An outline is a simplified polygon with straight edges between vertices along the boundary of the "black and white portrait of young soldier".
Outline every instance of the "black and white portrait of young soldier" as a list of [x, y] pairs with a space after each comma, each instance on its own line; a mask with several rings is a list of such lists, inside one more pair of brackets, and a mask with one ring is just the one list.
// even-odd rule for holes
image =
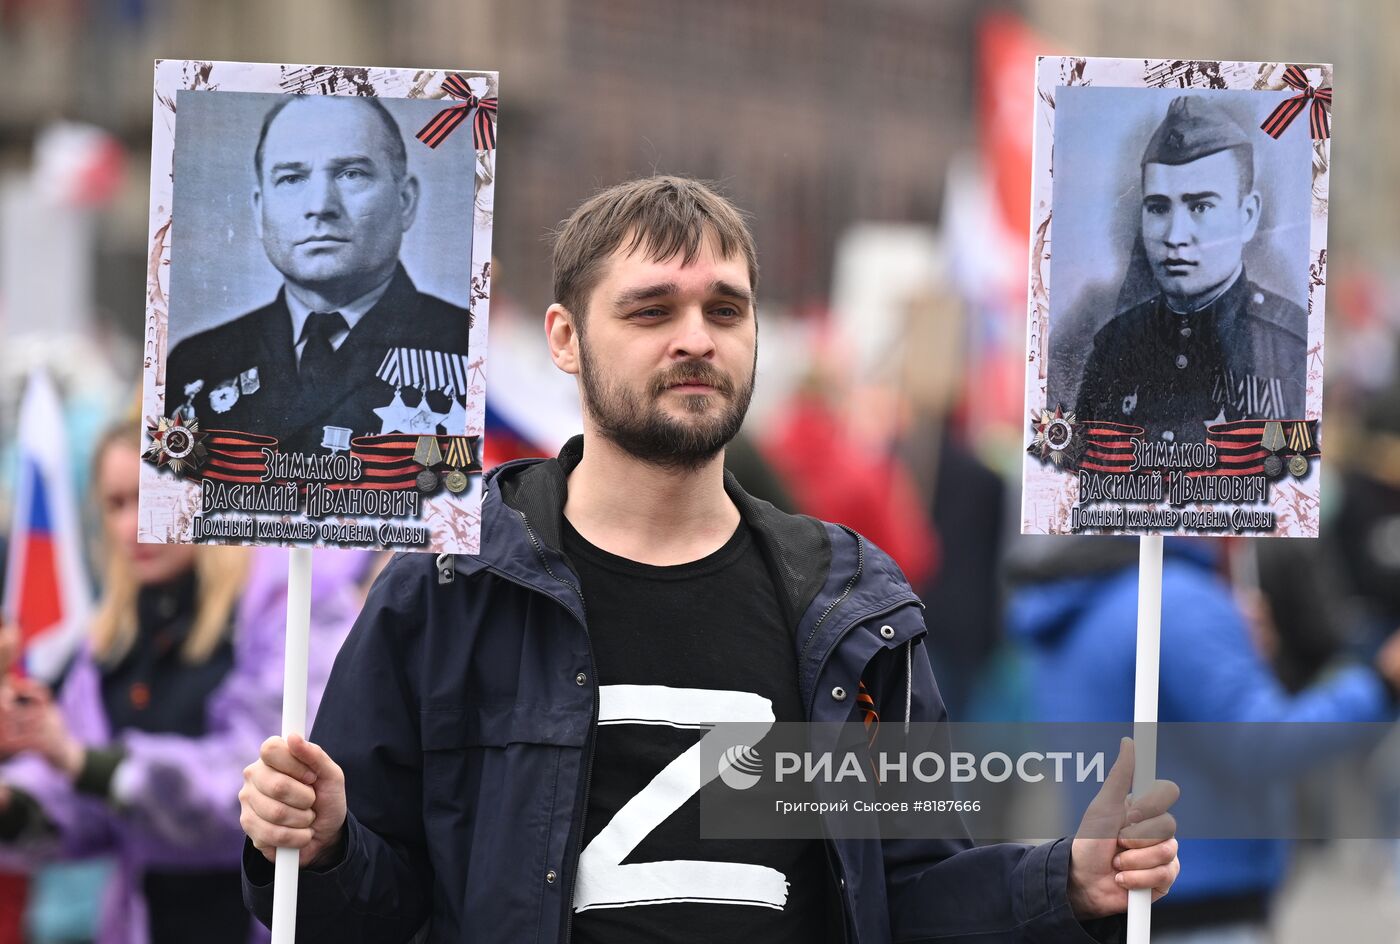
[[[409, 158], [409, 146], [425, 152], [414, 161], [448, 160], [409, 138], [384, 103], [374, 97], [249, 95], [263, 112], [256, 139], [223, 144], [240, 152], [251, 193], [251, 231], [282, 284], [262, 307], [181, 338], [176, 328], [201, 316], [198, 291], [212, 280], [181, 272], [181, 235], [197, 232], [188, 217], [220, 202], [181, 203], [179, 155], [177, 159], [173, 267], [186, 281], [172, 284], [170, 349], [166, 374], [166, 413], [180, 412], [207, 428], [225, 428], [276, 436], [282, 452], [314, 453], [348, 449], [353, 436], [388, 433], [463, 434], [470, 316], [468, 309], [419, 290], [400, 257], [406, 235], [424, 213], [423, 186]], [[471, 212], [456, 239], [435, 251], [452, 258], [467, 282], [471, 256]], [[228, 181], [225, 203], [235, 204], [243, 181]], [[474, 165], [456, 171], [469, 189], [474, 182]], [[441, 104], [413, 102], [429, 114]], [[218, 259], [202, 261], [205, 270], [219, 270]]]
[[[1301, 304], [1256, 282], [1245, 263], [1252, 243], [1260, 236], [1268, 198], [1258, 179], [1256, 139], [1275, 144], [1204, 93], [1173, 96], [1140, 156], [1140, 207], [1133, 259], [1144, 290], [1098, 328], [1083, 366], [1074, 411], [1081, 420], [1112, 421], [1142, 426], [1148, 439], [1193, 443], [1204, 440], [1208, 425], [1238, 420], [1302, 418], [1305, 414], [1308, 315]], [[1308, 229], [1294, 219], [1290, 236], [1306, 247]], [[1291, 283], [1306, 277], [1305, 262], [1288, 275]], [[1117, 297], [1123, 302], [1129, 279]]]

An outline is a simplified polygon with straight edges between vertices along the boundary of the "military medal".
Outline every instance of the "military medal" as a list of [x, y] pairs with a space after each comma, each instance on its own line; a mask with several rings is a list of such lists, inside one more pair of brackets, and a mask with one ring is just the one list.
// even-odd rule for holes
[[203, 441], [205, 435], [200, 432], [197, 420], [186, 422], [182, 414], [178, 412], [174, 418], [161, 418], [158, 423], [146, 429], [152, 441], [143, 454], [143, 458], [160, 468], [167, 466], [177, 475], [182, 476], [188, 471], [193, 471], [203, 464], [207, 454]]
[[427, 393], [430, 388], [420, 385], [419, 389], [421, 398], [418, 406], [409, 413], [406, 432], [431, 435], [436, 433], [437, 428], [444, 418], [446, 414], [437, 413], [431, 409], [428, 402]]
[[1027, 452], [1038, 457], [1043, 462], [1050, 462], [1057, 468], [1072, 468], [1082, 450], [1082, 444], [1077, 430], [1078, 422], [1075, 413], [1065, 413], [1062, 407], [1057, 406], [1056, 411], [1041, 410], [1039, 416], [1032, 415], [1033, 443], [1028, 447]]
[[443, 426], [448, 434], [460, 434], [465, 432], [467, 428], [467, 413], [461, 402], [454, 393], [449, 393], [451, 404], [448, 412], [443, 419]]
[[234, 380], [227, 380], [217, 386], [210, 392], [209, 397], [210, 406], [215, 412], [220, 414], [228, 412], [237, 402], [240, 396], [239, 387]]
[[321, 446], [330, 450], [334, 453], [350, 450], [350, 437], [352, 432], [350, 428], [328, 425], [323, 427], [323, 438]]
[[256, 393], [260, 388], [260, 381], [257, 367], [253, 367], [239, 374], [237, 379], [239, 388], [243, 395], [250, 395]]
[[427, 434], [435, 431], [445, 415], [436, 413], [428, 407], [425, 397], [419, 408], [408, 417], [408, 432]]
[[442, 452], [436, 436], [419, 436], [414, 454], [414, 461], [424, 467], [424, 471], [418, 474], [416, 481], [418, 490], [424, 494], [430, 494], [438, 488], [439, 478], [436, 472], [432, 471], [431, 467], [443, 463]]
[[380, 435], [406, 431], [410, 419], [413, 413], [403, 402], [400, 389], [396, 388], [392, 399], [389, 404], [372, 410], [381, 419], [381, 426]]
[[448, 439], [445, 462], [454, 468], [445, 476], [445, 484], [449, 491], [455, 494], [463, 492], [468, 487], [468, 478], [463, 469], [476, 465], [471, 440], [467, 437], [455, 436]]
[[1308, 473], [1309, 467], [1309, 463], [1306, 457], [1300, 454], [1294, 454], [1288, 461], [1288, 471], [1296, 478], [1302, 478]]
[[436, 436], [425, 436], [418, 437], [414, 455], [415, 462], [426, 467], [441, 464], [443, 460], [441, 449]]
[[203, 389], [204, 381], [200, 379], [185, 385], [184, 392], [187, 398], [185, 402], [176, 408], [173, 415], [183, 419], [185, 423], [193, 422], [196, 418], [196, 410], [194, 404], [195, 397]]
[[1266, 476], [1272, 479], [1280, 477], [1284, 470], [1284, 460], [1277, 453], [1287, 446], [1282, 422], [1276, 421], [1269, 421], [1265, 423], [1260, 443], [1261, 448], [1271, 453], [1264, 459], [1263, 469]]

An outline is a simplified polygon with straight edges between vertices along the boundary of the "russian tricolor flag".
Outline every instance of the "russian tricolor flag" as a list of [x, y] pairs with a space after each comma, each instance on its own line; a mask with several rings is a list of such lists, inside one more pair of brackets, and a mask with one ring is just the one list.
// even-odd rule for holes
[[59, 396], [46, 374], [36, 371], [30, 376], [21, 405], [17, 439], [18, 464], [4, 588], [0, 608], [6, 621], [19, 624], [24, 648], [24, 665], [28, 675], [52, 683], [62, 672], [82, 638], [91, 612], [90, 586], [82, 556], [81, 524], [72, 485], [72, 457]]

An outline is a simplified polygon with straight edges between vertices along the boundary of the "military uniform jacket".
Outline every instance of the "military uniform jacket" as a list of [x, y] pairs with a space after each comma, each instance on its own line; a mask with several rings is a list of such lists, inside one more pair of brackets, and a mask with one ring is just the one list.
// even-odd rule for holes
[[166, 412], [172, 415], [186, 403], [203, 429], [232, 429], [278, 437], [280, 452], [322, 453], [326, 426], [349, 429], [354, 436], [392, 431], [461, 434], [463, 429], [434, 428], [385, 430], [385, 417], [374, 410], [395, 406], [394, 416], [403, 416], [425, 398], [433, 416], [444, 417], [454, 400], [463, 401], [471, 313], [441, 299], [418, 292], [401, 264], [379, 302], [356, 323], [334, 354], [331, 380], [311, 389], [300, 381], [291, 318], [282, 289], [272, 304], [181, 341], [169, 354], [166, 381]]
[[1206, 308], [1185, 315], [1171, 311], [1161, 294], [1116, 316], [1096, 333], [1083, 375], [1074, 411], [1080, 420], [1108, 421], [1143, 426], [1146, 438], [1185, 442], [1203, 442], [1208, 424], [1246, 419], [1300, 419], [1305, 416], [1307, 315], [1299, 306], [1252, 283], [1242, 272], [1233, 285]]

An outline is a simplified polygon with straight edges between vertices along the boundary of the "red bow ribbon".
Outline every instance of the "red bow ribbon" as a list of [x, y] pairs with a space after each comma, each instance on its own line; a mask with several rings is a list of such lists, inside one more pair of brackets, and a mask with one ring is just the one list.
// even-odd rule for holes
[[474, 145], [477, 150], [493, 150], [495, 146], [495, 131], [494, 122], [497, 109], [497, 98], [480, 99], [470, 90], [464, 77], [456, 73], [449, 73], [443, 83], [443, 88], [451, 97], [459, 99], [460, 103], [441, 111], [416, 134], [417, 138], [431, 148], [435, 148], [472, 113]]
[[1332, 101], [1332, 90], [1331, 86], [1314, 89], [1309, 83], [1303, 70], [1299, 66], [1291, 65], [1285, 69], [1283, 80], [1287, 85], [1301, 92], [1301, 94], [1288, 99], [1278, 105], [1261, 125], [1262, 129], [1276, 140], [1311, 100], [1310, 135], [1315, 140], [1327, 139], [1330, 134], [1328, 111]]

